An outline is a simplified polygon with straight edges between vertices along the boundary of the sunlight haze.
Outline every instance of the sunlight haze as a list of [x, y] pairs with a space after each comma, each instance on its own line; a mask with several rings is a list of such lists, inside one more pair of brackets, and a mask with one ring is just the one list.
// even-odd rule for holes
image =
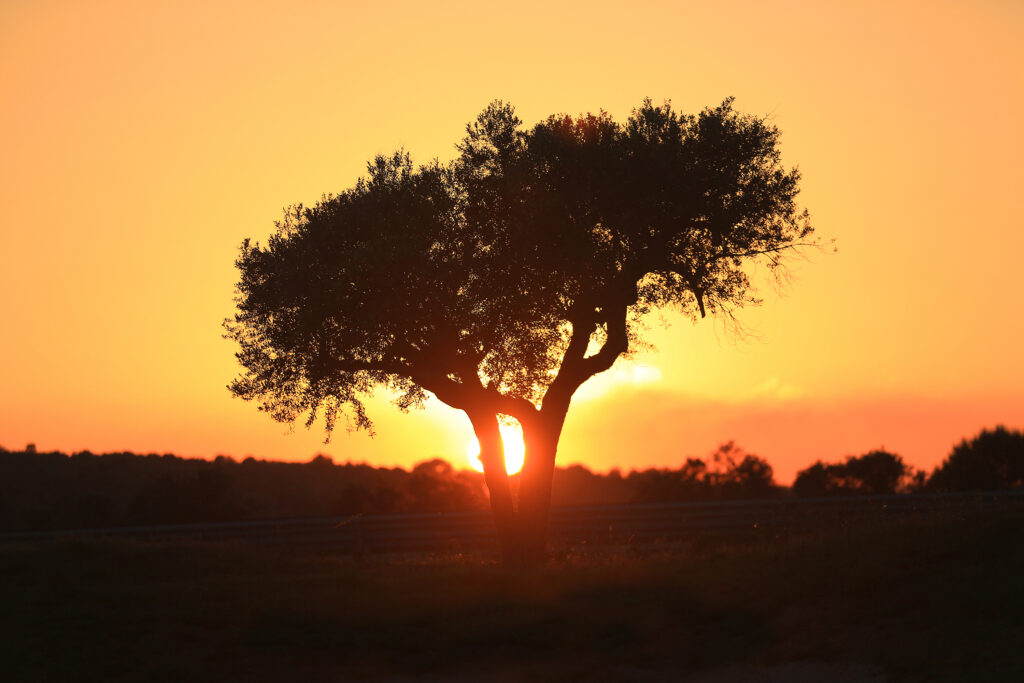
[[477, 3], [185, 2], [112, 2], [16, 2], [0, 5], [0, 203], [5, 207], [0, 232], [0, 444], [10, 450], [34, 441], [40, 449], [149, 452], [307, 461], [318, 451], [345, 460], [406, 467], [435, 456], [469, 468], [475, 442], [468, 418], [436, 401], [404, 416], [382, 395], [369, 404], [378, 434], [346, 433], [343, 421], [326, 446], [322, 422], [308, 430], [276, 423], [224, 388], [240, 370], [220, 323], [233, 313], [234, 261], [244, 238], [266, 241], [284, 207], [350, 187], [374, 155], [404, 147], [417, 162], [452, 159], [466, 123], [495, 98], [513, 103], [527, 127], [551, 114], [605, 110], [621, 121], [647, 96], [693, 113], [733, 95], [740, 112], [766, 116], [782, 131], [782, 159], [802, 172], [800, 200], [828, 247], [791, 259], [791, 277], [778, 288], [755, 272], [763, 305], [741, 311], [739, 331], [709, 317], [694, 324], [671, 313], [649, 319], [652, 346], [583, 386], [574, 401], [560, 446], [559, 465], [579, 462], [597, 470], [679, 466], [688, 456], [703, 457], [729, 439], [770, 461], [781, 483], [818, 458], [832, 461], [882, 446], [929, 470], [962, 438], [993, 425], [1024, 426], [1024, 307], [1019, 260], [1024, 248], [1019, 198], [1024, 154], [1024, 5], [1010, 2], [948, 3], [521, 3], [513, 9]]

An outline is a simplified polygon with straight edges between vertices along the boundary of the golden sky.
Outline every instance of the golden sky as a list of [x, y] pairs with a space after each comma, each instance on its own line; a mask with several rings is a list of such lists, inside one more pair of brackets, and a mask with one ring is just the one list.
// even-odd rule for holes
[[1024, 143], [1024, 4], [1016, 2], [741, 2], [527, 3], [159, 2], [8, 0], [0, 6], [0, 442], [8, 448], [119, 450], [304, 460], [321, 450], [337, 459], [406, 466], [437, 454], [464, 464], [469, 422], [436, 402], [425, 411], [402, 416], [384, 400], [373, 405], [379, 436], [339, 433], [324, 448], [322, 428], [288, 430], [227, 393], [225, 386], [237, 371], [231, 343], [221, 338], [220, 320], [231, 314], [236, 250], [244, 237], [266, 238], [284, 206], [349, 187], [373, 155], [403, 146], [421, 161], [450, 158], [466, 123], [492, 99], [510, 100], [528, 124], [554, 112], [608, 111], [621, 120], [647, 95], [691, 112], [735, 95], [738, 110], [769, 116], [783, 132], [783, 159], [804, 173], [802, 200], [822, 235], [836, 240], [839, 253], [809, 252], [782, 293], [763, 288], [765, 304], [741, 316], [754, 338], [733, 342], [713, 320], [651, 328], [657, 349], [583, 388], [568, 419], [558, 461], [601, 469], [676, 465], [729, 439], [771, 461], [781, 482], [817, 458], [833, 460], [883, 445], [923, 468], [935, 465], [958, 439], [999, 422], [1024, 427], [1024, 318], [1022, 194]]

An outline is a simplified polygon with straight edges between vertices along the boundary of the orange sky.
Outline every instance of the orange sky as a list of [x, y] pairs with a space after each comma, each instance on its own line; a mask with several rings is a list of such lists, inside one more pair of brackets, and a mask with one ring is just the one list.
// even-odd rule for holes
[[657, 349], [585, 387], [568, 420], [559, 459], [596, 468], [674, 466], [729, 439], [773, 462], [780, 482], [819, 457], [831, 461], [884, 444], [921, 468], [935, 465], [958, 439], [998, 422], [1024, 428], [1024, 299], [1020, 283], [1024, 236], [1020, 208], [1024, 135], [1024, 5], [1015, 2], [829, 3], [520, 3], [513, 8], [482, 3], [197, 2], [14, 2], [0, 4], [0, 444], [10, 448], [129, 450], [307, 460], [320, 449], [340, 459], [404, 466], [438, 454], [465, 463], [469, 421], [438, 404], [406, 417], [381, 400], [374, 406], [379, 436], [337, 434], [325, 448], [321, 429], [288, 431], [224, 389], [236, 371], [232, 345], [221, 338], [220, 320], [231, 314], [236, 249], [244, 237], [266, 238], [283, 206], [350, 186], [371, 156], [403, 145], [418, 159], [449, 158], [466, 122], [495, 97], [511, 101], [528, 124], [554, 112], [606, 110], [621, 119], [646, 95], [692, 111], [734, 95], [740, 111], [769, 115], [783, 132], [783, 158], [803, 170], [803, 199], [822, 235], [836, 238], [839, 254], [811, 253], [781, 296], [767, 287], [764, 305], [741, 318], [758, 338], [732, 343], [712, 320], [651, 329]]

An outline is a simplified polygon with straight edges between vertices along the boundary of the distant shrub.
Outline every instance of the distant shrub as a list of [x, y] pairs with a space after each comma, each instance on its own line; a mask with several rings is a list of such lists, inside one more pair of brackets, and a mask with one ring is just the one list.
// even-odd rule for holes
[[850, 456], [842, 463], [826, 464], [820, 461], [798, 473], [793, 485], [795, 495], [807, 497], [841, 495], [880, 495], [911, 491], [921, 487], [923, 473], [916, 471], [904, 462], [902, 456], [878, 449], [860, 456]]
[[631, 491], [629, 501], [634, 502], [663, 502], [763, 498], [777, 495], [781, 489], [773, 480], [773, 467], [765, 460], [755, 455], [746, 453], [733, 442], [729, 441], [723, 444], [711, 455], [709, 464], [698, 458], [689, 458], [678, 470], [661, 470], [653, 469], [631, 472], [624, 481]]
[[971, 440], [962, 440], [940, 466], [935, 469], [928, 481], [928, 489], [938, 491], [995, 490], [1018, 488], [1024, 485], [1024, 432], [1010, 430], [1000, 425], [991, 430], [984, 430]]

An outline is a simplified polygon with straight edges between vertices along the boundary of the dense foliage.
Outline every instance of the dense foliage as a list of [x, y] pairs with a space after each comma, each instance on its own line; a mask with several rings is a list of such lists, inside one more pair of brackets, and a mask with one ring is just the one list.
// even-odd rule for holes
[[[15, 453], [0, 448], [0, 529], [8, 531], [346, 515], [365, 513], [396, 513], [480, 510], [488, 507], [482, 474], [455, 470], [446, 460], [425, 460], [410, 471], [359, 464], [336, 464], [324, 455], [302, 464], [245, 459], [240, 462], [223, 456], [211, 461], [159, 455], [38, 452], [31, 446]], [[1024, 466], [1024, 432], [998, 427], [961, 442], [926, 481], [924, 473], [905, 464], [900, 456], [879, 450], [831, 464], [819, 462], [799, 472], [791, 490], [774, 483], [771, 464], [728, 441], [706, 459], [687, 458], [680, 467], [595, 473], [580, 464], [554, 470], [553, 501], [555, 505], [611, 504], [751, 499], [785, 496], [878, 495], [926, 491], [1010, 489], [1023, 487], [1020, 471]]]
[[879, 449], [860, 456], [849, 456], [843, 462], [830, 464], [819, 461], [798, 473], [791, 489], [798, 496], [871, 495], [920, 492], [989, 491], [1021, 488], [1024, 484], [1024, 432], [1000, 425], [990, 429], [985, 429], [971, 439], [964, 439], [955, 446], [950, 454], [930, 475], [905, 463], [901, 456]]
[[924, 473], [915, 470], [904, 462], [901, 456], [879, 449], [860, 456], [851, 456], [841, 463], [827, 464], [820, 461], [798, 473], [792, 488], [795, 494], [802, 496], [852, 495], [880, 495], [907, 492], [924, 488]]
[[[239, 258], [238, 311], [226, 328], [237, 344], [243, 372], [230, 389], [280, 420], [313, 419], [323, 410], [329, 433], [340, 411], [355, 428], [371, 428], [362, 398], [378, 386], [397, 391], [402, 409], [421, 403], [427, 390], [459, 409], [487, 406], [491, 412], [519, 416], [542, 402], [558, 376], [569, 383], [568, 392], [640, 342], [640, 317], [652, 308], [673, 307], [693, 315], [724, 311], [755, 301], [744, 267], [755, 260], [776, 269], [784, 253], [812, 233], [807, 217], [796, 205], [799, 173], [781, 166], [777, 130], [762, 119], [734, 112], [730, 101], [692, 116], [646, 101], [621, 125], [607, 115], [553, 116], [527, 132], [508, 104], [492, 103], [468, 128], [455, 161], [415, 168], [407, 152], [377, 157], [356, 185], [311, 207], [291, 206], [265, 245], [246, 241]], [[607, 352], [583, 358], [592, 340]]]
[[928, 482], [930, 489], [941, 491], [974, 490], [995, 490], [1021, 487], [1024, 483], [1024, 431], [1010, 430], [1003, 426], [998, 426], [994, 429], [983, 431], [971, 440], [965, 439], [957, 444], [949, 456], [933, 473]]
[[289, 463], [246, 459], [240, 462], [221, 456], [214, 460], [186, 459], [171, 455], [116, 453], [97, 455], [85, 451], [73, 454], [2, 451], [0, 455], [0, 529], [42, 529], [223, 521], [293, 517], [337, 516], [368, 512], [417, 512], [480, 509], [486, 505], [480, 474], [454, 470], [445, 460], [428, 460], [409, 471], [358, 464], [337, 465], [321, 455], [306, 463]]

